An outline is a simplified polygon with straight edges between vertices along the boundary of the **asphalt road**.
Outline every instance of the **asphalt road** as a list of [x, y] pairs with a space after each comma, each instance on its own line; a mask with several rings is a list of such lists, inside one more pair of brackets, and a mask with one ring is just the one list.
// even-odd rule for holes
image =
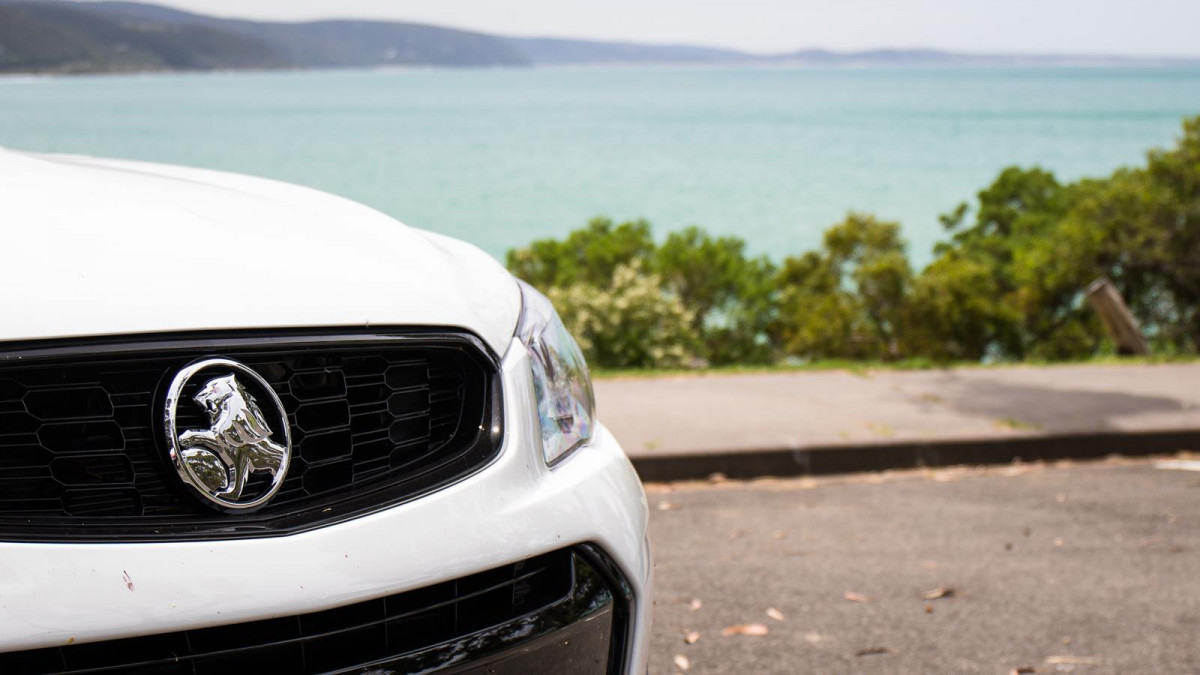
[[795, 449], [971, 439], [1004, 439], [1046, 435], [1165, 431], [1200, 428], [1200, 363], [1147, 365], [1076, 365], [938, 369], [911, 371], [824, 371], [602, 378], [594, 382], [600, 416], [633, 458], [703, 453], [727, 454], [750, 450]]
[[[1200, 472], [1156, 469], [1151, 461], [1110, 461], [1090, 464], [959, 469], [741, 483], [648, 485], [657, 586], [651, 674], [681, 672], [684, 657], [688, 673], [845, 673], [1013, 672], [1142, 673], [1200, 673]], [[724, 628], [749, 624], [766, 626], [767, 635], [721, 635]]]

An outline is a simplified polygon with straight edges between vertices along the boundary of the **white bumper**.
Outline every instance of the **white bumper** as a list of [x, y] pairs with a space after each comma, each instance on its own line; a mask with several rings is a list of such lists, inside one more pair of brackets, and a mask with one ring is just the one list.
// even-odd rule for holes
[[438, 583], [578, 543], [593, 542], [605, 550], [621, 568], [635, 592], [635, 631], [630, 672], [645, 673], [652, 597], [651, 567], [646, 542], [647, 508], [639, 480], [616, 440], [601, 426], [594, 441], [549, 471], [542, 460], [526, 352], [516, 343], [503, 361], [505, 425], [504, 447], [494, 463], [476, 475], [424, 498], [369, 516], [293, 536], [243, 540], [140, 544], [46, 544], [0, 543], [0, 652], [183, 630], [313, 612]]

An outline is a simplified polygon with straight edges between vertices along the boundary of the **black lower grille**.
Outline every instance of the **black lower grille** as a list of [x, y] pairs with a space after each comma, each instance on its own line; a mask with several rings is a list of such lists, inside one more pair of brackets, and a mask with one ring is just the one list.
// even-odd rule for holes
[[[499, 448], [500, 430], [498, 385], [494, 365], [483, 346], [468, 335], [413, 333], [394, 334], [306, 335], [164, 339], [132, 343], [40, 345], [0, 352], [0, 539], [33, 541], [78, 540], [152, 540], [285, 534], [369, 512], [439, 487], [487, 463]], [[188, 493], [168, 459], [162, 424], [164, 391], [175, 373], [191, 362], [214, 355], [237, 360], [263, 376], [285, 405], [293, 443], [292, 462], [285, 481], [271, 503], [251, 513], [219, 514]], [[203, 424], [203, 412], [196, 406], [179, 406], [181, 413]]]
[[[96, 672], [219, 674], [234, 672], [334, 672], [367, 668], [395, 672], [422, 672], [441, 669], [471, 670], [471, 664], [487, 663], [488, 672], [532, 672], [527, 657], [540, 650], [539, 663], [569, 662], [575, 674], [618, 672], [624, 655], [627, 609], [619, 586], [591, 547], [562, 550], [430, 587], [313, 614], [112, 641], [0, 654], [0, 673], [45, 672], [91, 673]], [[548, 636], [586, 624], [587, 631], [574, 631], [570, 640], [544, 640]], [[562, 643], [576, 642], [576, 649], [563, 654]], [[556, 669], [537, 668], [537, 672], [560, 672]]]

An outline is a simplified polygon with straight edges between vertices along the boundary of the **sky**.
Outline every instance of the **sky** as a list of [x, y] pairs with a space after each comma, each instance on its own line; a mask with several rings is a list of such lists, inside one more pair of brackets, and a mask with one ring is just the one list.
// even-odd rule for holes
[[366, 18], [421, 22], [516, 36], [550, 36], [639, 42], [697, 44], [765, 53], [817, 47], [846, 51], [882, 47], [925, 47], [974, 52], [1172, 56], [1200, 56], [1200, 0], [336, 0], [141, 0], [208, 14], [244, 18], [293, 21], [330, 18]]

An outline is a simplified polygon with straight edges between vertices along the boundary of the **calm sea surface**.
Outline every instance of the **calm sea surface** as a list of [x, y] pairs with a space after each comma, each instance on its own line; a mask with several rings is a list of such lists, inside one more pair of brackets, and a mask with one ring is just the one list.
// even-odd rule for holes
[[1041, 165], [1069, 180], [1140, 162], [1146, 149], [1172, 143], [1184, 115], [1200, 114], [1200, 69], [616, 69], [606, 69], [361, 71], [117, 76], [43, 79], [0, 77], [0, 144], [11, 148], [133, 158], [239, 171], [305, 184], [365, 202], [410, 224], [470, 240], [495, 255], [539, 237], [562, 235], [596, 214], [652, 220], [658, 235], [692, 224], [745, 237], [754, 251], [778, 257], [818, 246], [821, 232], [853, 208], [903, 222], [916, 262], [924, 262], [941, 233], [936, 216], [976, 193], [1006, 164]]

